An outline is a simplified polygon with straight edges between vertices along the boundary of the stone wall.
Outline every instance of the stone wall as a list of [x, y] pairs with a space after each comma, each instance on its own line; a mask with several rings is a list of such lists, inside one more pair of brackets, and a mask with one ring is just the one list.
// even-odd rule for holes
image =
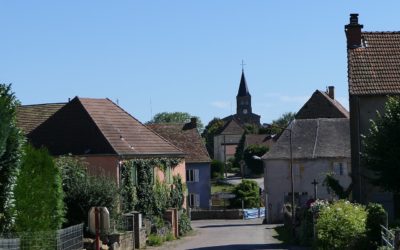
[[226, 209], [224, 210], [220, 209], [222, 210], [192, 210], [191, 213], [191, 220], [195, 220], [214, 219], [243, 219], [243, 211], [240, 209]]

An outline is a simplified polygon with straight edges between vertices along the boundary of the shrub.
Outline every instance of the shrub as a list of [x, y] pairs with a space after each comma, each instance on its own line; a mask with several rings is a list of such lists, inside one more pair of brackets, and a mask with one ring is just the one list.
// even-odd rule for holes
[[64, 201], [67, 209], [66, 220], [66, 226], [73, 225], [84, 222], [85, 224], [87, 221], [88, 212], [92, 206], [102, 206], [107, 207], [111, 215], [115, 216], [119, 193], [116, 184], [109, 177], [103, 176], [89, 176], [86, 170], [86, 163], [77, 158], [67, 156], [56, 159], [56, 165], [61, 169], [62, 173], [63, 188], [65, 195]]
[[260, 199], [259, 192], [259, 187], [257, 183], [253, 180], [242, 180], [242, 182], [236, 186], [235, 187], [233, 191], [233, 193], [237, 196], [231, 200], [231, 205], [232, 207], [241, 208], [242, 206], [242, 199], [244, 202], [244, 207], [247, 208], [254, 208], [259, 206]]
[[163, 216], [163, 215], [169, 204], [170, 196], [170, 190], [168, 186], [164, 183], [162, 183], [157, 179], [155, 184], [153, 188], [153, 215], [158, 216]]
[[150, 234], [148, 238], [148, 245], [151, 246], [160, 246], [164, 241], [163, 237], [159, 235], [155, 234]]
[[22, 160], [21, 170], [17, 180], [15, 191], [15, 208], [17, 212], [16, 223], [16, 231], [23, 232], [52, 231], [61, 228], [65, 214], [63, 198], [62, 182], [60, 170], [56, 167], [52, 158], [45, 149], [36, 149], [29, 145], [25, 149], [25, 154]]
[[172, 232], [171, 231], [167, 231], [169, 232], [167, 233], [165, 239], [166, 241], [170, 241], [175, 240], [175, 238]]
[[188, 232], [192, 230], [191, 223], [189, 217], [187, 215], [185, 209], [182, 214], [179, 217], [178, 225], [179, 235], [182, 236], [186, 234]]
[[369, 203], [366, 208], [368, 215], [367, 214], [366, 225], [366, 231], [367, 239], [369, 240], [370, 244], [376, 247], [378, 246], [381, 241], [381, 230], [380, 225], [385, 225], [387, 221], [387, 216], [386, 212], [382, 206], [383, 205], [373, 203]]
[[313, 219], [313, 212], [309, 209], [302, 209], [300, 216], [301, 218], [300, 228], [299, 239], [301, 245], [305, 245], [308, 246], [312, 245], [313, 239], [313, 228], [314, 224]]
[[365, 224], [367, 213], [365, 209], [361, 205], [353, 204], [347, 201], [341, 200], [322, 208], [319, 214], [316, 225], [317, 231], [317, 243], [318, 249], [355, 249], [360, 242], [365, 238]]
[[224, 169], [224, 165], [226, 165], [222, 162], [217, 160], [212, 160], [211, 165], [211, 177], [215, 179], [216, 178], [221, 178], [223, 177]]
[[0, 233], [11, 231], [12, 224], [15, 218], [14, 209], [14, 190], [20, 165], [20, 161], [22, 156], [22, 147], [25, 140], [23, 135], [16, 125], [16, 108], [19, 104], [19, 103], [15, 96], [11, 91], [11, 85], [0, 84]]

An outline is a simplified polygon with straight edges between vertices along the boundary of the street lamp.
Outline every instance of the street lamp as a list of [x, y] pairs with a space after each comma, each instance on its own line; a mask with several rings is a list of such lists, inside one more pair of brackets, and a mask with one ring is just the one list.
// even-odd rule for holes
[[[290, 129], [286, 127], [282, 127], [274, 124], [265, 124], [266, 126], [280, 128], [278, 129], [287, 130], [289, 133], [289, 147], [290, 167], [290, 171], [291, 191], [292, 195], [291, 198], [291, 202], [292, 228], [292, 235], [295, 236], [295, 226], [296, 222], [295, 215], [296, 215], [295, 208], [295, 202], [294, 183], [294, 176], [293, 163], [292, 144], [292, 136], [293, 124], [296, 120], [292, 120], [291, 124], [290, 122], [291, 127]], [[265, 205], [266, 209], [268, 204]]]

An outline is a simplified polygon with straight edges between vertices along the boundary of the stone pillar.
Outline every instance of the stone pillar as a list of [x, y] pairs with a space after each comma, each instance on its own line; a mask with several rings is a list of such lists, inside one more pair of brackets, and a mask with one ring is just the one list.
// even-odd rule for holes
[[140, 236], [142, 227], [142, 214], [136, 211], [135, 211], [133, 212], [132, 212], [134, 219], [134, 229], [133, 227], [134, 235], [134, 239], [135, 243], [134, 245], [135, 249], [140, 249], [143, 244], [142, 239]]

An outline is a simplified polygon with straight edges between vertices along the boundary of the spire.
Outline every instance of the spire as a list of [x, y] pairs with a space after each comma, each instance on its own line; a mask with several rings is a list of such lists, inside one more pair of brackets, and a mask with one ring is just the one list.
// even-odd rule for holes
[[249, 93], [245, 77], [243, 68], [242, 70], [242, 74], [241, 77], [240, 84], [238, 92], [237, 97], [250, 96], [250, 93]]

